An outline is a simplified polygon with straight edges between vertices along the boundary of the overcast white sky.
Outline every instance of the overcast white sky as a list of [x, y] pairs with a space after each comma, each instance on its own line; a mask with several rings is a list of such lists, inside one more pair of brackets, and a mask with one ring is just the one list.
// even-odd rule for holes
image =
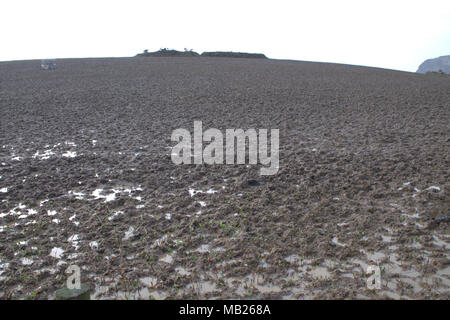
[[321, 0], [297, 1], [193, 0], [176, 1], [102, 0], [0, 0], [0, 60], [11, 60], [72, 57], [109, 57], [132, 56], [146, 49], [153, 51], [163, 47], [182, 50], [186, 47], [198, 52], [219, 50], [230, 51], [261, 52], [272, 58], [332, 62], [372, 66], [416, 72], [418, 65], [426, 59], [450, 54], [450, 0], [406, 1], [385, 0], [369, 1], [327, 1]]

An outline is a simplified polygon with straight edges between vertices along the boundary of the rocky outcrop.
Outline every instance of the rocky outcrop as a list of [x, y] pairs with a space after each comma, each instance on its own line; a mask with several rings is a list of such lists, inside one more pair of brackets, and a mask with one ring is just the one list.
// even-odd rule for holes
[[149, 52], [146, 50], [142, 53], [136, 55], [136, 57], [192, 57], [199, 56], [199, 54], [198, 53], [191, 50], [179, 51], [175, 50], [171, 50], [164, 48], [154, 52]]
[[450, 74], [450, 55], [449, 55], [431, 59], [429, 59], [423, 62], [419, 67], [417, 71], [417, 73], [437, 72], [441, 71], [447, 74]]

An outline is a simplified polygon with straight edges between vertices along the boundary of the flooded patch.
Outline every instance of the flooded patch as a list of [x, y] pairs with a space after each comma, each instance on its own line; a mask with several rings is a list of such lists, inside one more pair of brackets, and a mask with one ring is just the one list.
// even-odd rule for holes
[[216, 193], [217, 191], [211, 188], [205, 191], [201, 190], [197, 190], [192, 188], [189, 188], [188, 191], [190, 196], [193, 197], [197, 194], [201, 193], [212, 194]]
[[75, 196], [75, 199], [82, 200], [85, 198], [85, 194], [81, 192], [71, 191], [69, 191], [68, 194], [71, 195]]
[[71, 158], [75, 158], [77, 156], [77, 152], [75, 151], [67, 151], [63, 153], [62, 152], [62, 157]]
[[99, 246], [97, 241], [92, 241], [89, 243], [89, 247], [92, 249], [97, 249]]
[[173, 261], [173, 255], [175, 255], [175, 252], [171, 253], [173, 254], [168, 254], [159, 259], [159, 261], [169, 264], [171, 264]]
[[65, 251], [61, 248], [55, 247], [51, 250], [50, 255], [51, 257], [59, 259], [61, 258], [64, 252]]
[[154, 242], [151, 247], [151, 248], [155, 248], [161, 246], [163, 242], [164, 243], [168, 238], [168, 234], [164, 235], [160, 238], [154, 241]]
[[343, 247], [347, 246], [346, 245], [340, 242], [339, 241], [337, 237], [333, 237], [332, 242], [333, 243], [336, 245]]
[[78, 243], [79, 239], [79, 235], [78, 234], [74, 234], [76, 235], [73, 235], [68, 238], [68, 242], [70, 242], [75, 249], [76, 250], [78, 250], [79, 247]]
[[51, 159], [49, 158], [57, 154], [51, 149], [48, 149], [41, 153], [38, 151], [33, 155], [33, 159], [46, 160]]
[[132, 237], [133, 237], [135, 229], [133, 228], [135, 227], [130, 226], [128, 230], [125, 232], [125, 236], [124, 236], [123, 240], [128, 240]]
[[207, 244], [203, 244], [205, 245], [202, 245], [195, 250], [197, 252], [203, 253], [211, 251], [210, 250], [210, 246]]
[[113, 192], [109, 194], [105, 195], [101, 194], [103, 193], [103, 189], [95, 189], [97, 190], [93, 191], [92, 196], [96, 200], [100, 199], [104, 199], [105, 204], [107, 202], [114, 201], [116, 198], [116, 193], [113, 189]]
[[153, 288], [155, 286], [156, 286], [158, 279], [155, 277], [147, 276], [149, 277], [144, 277], [139, 279], [141, 283], [148, 287]]
[[188, 276], [192, 273], [191, 272], [184, 268], [180, 266], [179, 266], [175, 268], [175, 271], [182, 276]]
[[33, 260], [32, 260], [28, 258], [24, 257], [21, 261], [23, 265], [29, 265], [33, 264]]
[[115, 211], [112, 216], [108, 217], [108, 220], [111, 221], [115, 219], [115, 217], [116, 217], [124, 213], [123, 211], [119, 210], [117, 211]]

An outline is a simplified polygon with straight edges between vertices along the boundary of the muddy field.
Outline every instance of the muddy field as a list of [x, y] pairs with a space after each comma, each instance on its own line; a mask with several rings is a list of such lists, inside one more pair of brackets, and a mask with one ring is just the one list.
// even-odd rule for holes
[[[68, 265], [80, 265], [82, 282], [90, 284], [94, 299], [179, 299], [220, 298], [321, 299], [450, 298], [449, 222], [450, 194], [450, 82], [448, 78], [353, 66], [286, 61], [195, 57], [193, 58], [58, 59], [56, 71], [39, 70], [40, 61], [0, 62], [0, 299], [54, 299], [56, 290], [65, 285]], [[170, 159], [172, 129], [185, 128], [192, 132], [194, 119], [203, 121], [203, 128], [255, 128], [280, 129], [280, 168], [276, 176], [259, 176], [259, 165], [174, 165]], [[366, 269], [370, 264], [381, 267], [381, 289], [368, 290]], [[261, 185], [248, 184], [248, 179], [257, 179]]]

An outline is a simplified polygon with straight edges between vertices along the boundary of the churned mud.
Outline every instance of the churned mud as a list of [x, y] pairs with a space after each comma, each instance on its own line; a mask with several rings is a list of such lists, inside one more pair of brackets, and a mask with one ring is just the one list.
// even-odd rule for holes
[[[68, 266], [76, 263], [81, 269], [81, 279], [93, 288], [92, 299], [268, 298], [273, 299], [449, 299], [450, 271], [449, 255], [450, 161], [450, 82], [446, 78], [354, 66], [285, 61], [194, 57], [173, 58], [72, 59], [57, 61], [56, 71], [40, 71], [38, 61], [0, 62], [0, 299], [53, 299], [55, 291], [66, 284]], [[259, 165], [174, 165], [171, 160], [171, 131], [178, 128], [193, 130], [193, 120], [203, 120], [203, 128], [280, 129], [280, 163], [277, 175], [259, 177]], [[381, 268], [381, 289], [368, 289], [366, 270], [369, 265]]]

